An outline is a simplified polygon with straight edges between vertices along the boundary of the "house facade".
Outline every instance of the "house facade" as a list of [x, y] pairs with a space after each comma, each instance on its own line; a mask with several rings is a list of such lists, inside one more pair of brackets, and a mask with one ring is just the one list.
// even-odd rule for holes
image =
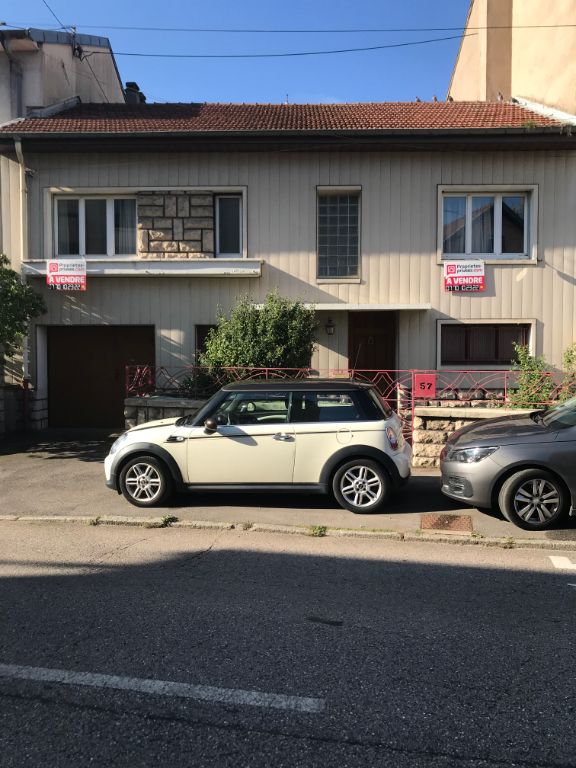
[[[433, 103], [332, 105], [80, 105], [48, 117], [33, 117], [2, 127], [0, 145], [15, 193], [3, 200], [3, 251], [45, 297], [49, 312], [34, 323], [30, 335], [29, 363], [39, 424], [116, 426], [120, 417], [125, 365], [148, 363], [173, 369], [192, 364], [208, 328], [244, 294], [259, 304], [272, 289], [315, 306], [318, 317], [318, 345], [311, 365], [321, 372], [338, 369], [509, 369], [513, 342], [525, 343], [559, 368], [563, 350], [575, 340], [576, 222], [576, 140], [564, 124], [512, 103]], [[88, 281], [85, 291], [49, 290], [45, 280], [48, 259], [85, 257]], [[485, 290], [478, 292], [447, 291], [444, 275], [446, 261], [483, 263]]]

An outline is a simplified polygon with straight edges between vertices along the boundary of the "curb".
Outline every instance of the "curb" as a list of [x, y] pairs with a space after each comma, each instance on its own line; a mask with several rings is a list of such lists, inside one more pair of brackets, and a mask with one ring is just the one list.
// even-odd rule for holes
[[62, 523], [98, 526], [102, 525], [152, 528], [169, 528], [211, 530], [234, 530], [246, 533], [276, 533], [294, 535], [302, 535], [313, 538], [350, 538], [450, 544], [462, 546], [491, 547], [506, 549], [547, 549], [563, 551], [576, 551], [576, 541], [558, 541], [543, 539], [516, 539], [512, 537], [505, 538], [459, 535], [452, 533], [422, 533], [418, 531], [365, 530], [361, 529], [333, 528], [322, 526], [296, 526], [276, 524], [255, 524], [191, 520], [174, 520], [170, 522], [164, 517], [148, 517], [104, 516], [95, 518], [87, 516], [32, 516], [0, 515], [0, 522], [35, 523]]

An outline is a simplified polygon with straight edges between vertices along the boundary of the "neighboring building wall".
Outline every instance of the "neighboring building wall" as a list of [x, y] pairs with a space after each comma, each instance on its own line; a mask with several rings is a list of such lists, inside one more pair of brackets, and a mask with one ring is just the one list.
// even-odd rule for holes
[[574, 114], [576, 109], [576, 4], [571, 0], [473, 0], [460, 50], [455, 65], [448, 94], [456, 100], [497, 100], [500, 93], [506, 101], [514, 96], [537, 102]]
[[[225, 313], [246, 293], [260, 302], [270, 290], [318, 305], [341, 303], [342, 311], [323, 311], [319, 333], [320, 349], [313, 362], [319, 369], [348, 367], [346, 313], [349, 304], [417, 305], [430, 302], [433, 310], [400, 310], [397, 368], [436, 368], [437, 320], [444, 318], [467, 320], [535, 320], [535, 351], [559, 367], [563, 351], [574, 339], [576, 312], [574, 281], [576, 258], [576, 155], [568, 152], [507, 152], [497, 153], [285, 153], [102, 155], [29, 155], [26, 162], [36, 173], [29, 181], [30, 259], [45, 259], [51, 254], [50, 228], [45, 225], [53, 216], [44, 191], [52, 187], [108, 189], [185, 191], [186, 186], [204, 190], [214, 185], [246, 188], [248, 256], [265, 260], [261, 278], [213, 277], [209, 278], [89, 277], [87, 293], [48, 292], [40, 279], [32, 282], [45, 293], [49, 311], [42, 324], [151, 324], [157, 328], [157, 364], [174, 366], [191, 361], [195, 343], [194, 325], [214, 323], [219, 305]], [[487, 289], [485, 295], [457, 295], [444, 292], [437, 250], [438, 184], [506, 184], [511, 182], [538, 185], [538, 263], [487, 264]], [[316, 185], [361, 185], [361, 278], [318, 282], [316, 275]], [[336, 323], [336, 335], [328, 337], [321, 326], [329, 316]]]
[[[77, 95], [84, 103], [124, 102], [124, 94], [112, 53], [105, 39], [77, 36], [66, 33], [43, 32], [31, 29], [28, 37], [16, 38], [17, 32], [5, 33], [5, 44], [9, 52], [0, 46], [0, 123], [25, 115], [30, 108], [49, 106]], [[75, 41], [81, 43], [81, 56], [74, 55]], [[94, 42], [100, 40], [103, 45], [86, 45], [86, 39]], [[66, 39], [71, 42], [49, 42], [50, 38]], [[49, 41], [40, 42], [43, 38]]]

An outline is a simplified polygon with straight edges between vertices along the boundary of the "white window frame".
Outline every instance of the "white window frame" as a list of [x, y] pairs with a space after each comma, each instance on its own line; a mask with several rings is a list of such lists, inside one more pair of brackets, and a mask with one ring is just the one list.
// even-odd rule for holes
[[[439, 185], [438, 190], [438, 201], [437, 248], [438, 264], [444, 261], [473, 259], [498, 264], [535, 263], [538, 259], [537, 236], [538, 208], [538, 185]], [[525, 195], [524, 236], [525, 251], [520, 253], [501, 253], [502, 227], [502, 198], [509, 195]], [[494, 196], [494, 253], [476, 253], [472, 251], [472, 198], [479, 196]], [[465, 253], [444, 253], [444, 225], [443, 218], [445, 197], [466, 197], [466, 216]]]
[[[243, 224], [244, 220], [243, 211], [243, 195], [239, 192], [234, 193], [215, 193], [214, 197], [215, 215], [214, 219], [215, 233], [215, 249], [214, 254], [216, 258], [242, 258], [244, 251], [244, 241]], [[239, 251], [234, 253], [222, 252], [220, 249], [220, 233], [219, 229], [220, 219], [220, 210], [219, 200], [229, 198], [239, 199], [239, 219], [238, 223], [239, 229]]]
[[[104, 195], [91, 195], [68, 194], [64, 195], [54, 195], [53, 200], [53, 230], [54, 234], [53, 245], [53, 252], [55, 256], [65, 258], [77, 256], [82, 258], [96, 260], [104, 258], [123, 258], [136, 257], [136, 252], [128, 254], [120, 254], [115, 252], [114, 205], [115, 200], [137, 200], [136, 195], [125, 195], [121, 194], [112, 196]], [[86, 254], [85, 207], [86, 200], [106, 200], [106, 254]], [[58, 204], [59, 200], [78, 200], [79, 254], [59, 254], [58, 249], [59, 236], [58, 229]], [[136, 217], [135, 240], [137, 250], [137, 219]]]
[[536, 318], [486, 318], [482, 319], [474, 318], [460, 319], [443, 319], [437, 321], [436, 336], [436, 366], [437, 370], [449, 371], [473, 370], [488, 371], [509, 370], [512, 365], [500, 365], [478, 364], [467, 363], [465, 366], [461, 365], [442, 365], [442, 327], [446, 325], [526, 325], [530, 326], [528, 347], [531, 355], [535, 355], [536, 343]]

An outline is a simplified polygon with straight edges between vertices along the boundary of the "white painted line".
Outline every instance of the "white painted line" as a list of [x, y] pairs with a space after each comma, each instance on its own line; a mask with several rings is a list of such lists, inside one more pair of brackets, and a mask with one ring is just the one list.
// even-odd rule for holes
[[576, 589], [576, 583], [568, 583], [568, 586], [573, 587], [575, 587]]
[[568, 557], [560, 556], [548, 556], [555, 568], [562, 570], [576, 570], [576, 564], [571, 562], [571, 561]]
[[235, 704], [287, 710], [308, 713], [319, 713], [325, 709], [325, 699], [215, 687], [149, 679], [133, 678], [93, 673], [23, 666], [7, 664], [0, 664], [0, 678], [28, 680], [39, 682], [47, 682], [130, 691], [155, 695], [196, 699], [212, 703]]

